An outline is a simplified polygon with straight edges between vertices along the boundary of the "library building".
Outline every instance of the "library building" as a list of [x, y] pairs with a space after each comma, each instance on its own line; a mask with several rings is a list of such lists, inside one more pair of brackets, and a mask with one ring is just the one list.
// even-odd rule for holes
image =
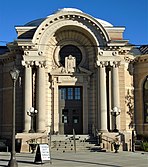
[[50, 136], [53, 140], [64, 139], [75, 135], [75, 136], [86, 140], [91, 137], [98, 138], [98, 142], [104, 149], [111, 150], [111, 143], [117, 138], [122, 145], [121, 150], [131, 150], [133, 135], [148, 135], [148, 46], [134, 46], [128, 39], [124, 39], [124, 32], [126, 28], [122, 26], [113, 24], [85, 13], [79, 9], [71, 8], [63, 8], [44, 18], [31, 21], [23, 25], [15, 26], [17, 34], [16, 39], [5, 46], [0, 46], [0, 138], [11, 139], [13, 118], [15, 117], [15, 139], [21, 139], [21, 151], [28, 151], [28, 142], [35, 141], [39, 143], [48, 141]]

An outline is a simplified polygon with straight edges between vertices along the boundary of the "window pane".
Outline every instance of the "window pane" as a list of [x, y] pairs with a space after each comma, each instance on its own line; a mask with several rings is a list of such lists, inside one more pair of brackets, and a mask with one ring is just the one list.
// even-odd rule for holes
[[73, 99], [73, 88], [68, 88], [68, 99]]
[[80, 100], [80, 88], [75, 88], [75, 98], [76, 100]]
[[68, 123], [68, 109], [62, 109], [62, 123]]
[[61, 99], [66, 99], [66, 88], [61, 88]]

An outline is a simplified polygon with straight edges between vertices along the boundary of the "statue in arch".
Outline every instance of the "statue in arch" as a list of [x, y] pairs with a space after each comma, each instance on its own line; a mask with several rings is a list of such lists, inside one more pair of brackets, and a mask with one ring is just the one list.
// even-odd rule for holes
[[67, 56], [69, 57], [65, 57], [65, 68], [68, 73], [70, 73], [75, 72], [76, 66], [76, 58], [71, 55]]

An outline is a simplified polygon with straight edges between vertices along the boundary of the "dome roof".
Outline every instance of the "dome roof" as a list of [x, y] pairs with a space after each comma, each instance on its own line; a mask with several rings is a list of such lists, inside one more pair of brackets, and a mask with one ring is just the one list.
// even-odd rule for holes
[[104, 27], [112, 27], [114, 26], [110, 23], [104, 20], [103, 20], [96, 18], [97, 21]]
[[25, 24], [25, 26], [38, 26], [46, 19], [44, 18], [40, 18], [42, 19], [37, 19], [32, 21]]
[[54, 13], [63, 12], [77, 12], [84, 13], [80, 10], [75, 8], [62, 8], [64, 9], [59, 9]]
[[[46, 17], [49, 17], [59, 12], [75, 12], [84, 13], [80, 10], [75, 8], [62, 8], [64, 9], [59, 9], [55, 12], [52, 14]], [[38, 26], [47, 18], [40, 18], [42, 19], [37, 19], [32, 21], [25, 24], [25, 26]], [[110, 23], [106, 21], [96, 18], [95, 19], [104, 27], [112, 27], [114, 26]]]

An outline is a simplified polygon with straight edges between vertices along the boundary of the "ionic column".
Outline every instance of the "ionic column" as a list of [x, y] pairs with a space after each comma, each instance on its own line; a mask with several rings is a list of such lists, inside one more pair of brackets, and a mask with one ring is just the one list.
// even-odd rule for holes
[[[114, 107], [118, 107], [119, 110], [120, 108], [120, 102], [119, 87], [119, 80], [118, 69], [120, 64], [118, 63], [120, 62], [113, 62], [112, 77], [112, 95], [113, 105], [113, 109]], [[120, 130], [120, 115], [118, 115], [116, 119], [117, 129]]]
[[38, 64], [37, 75], [37, 108], [38, 112], [37, 117], [37, 132], [44, 132], [46, 130], [45, 127], [45, 122], [46, 118], [45, 120], [46, 114], [45, 116], [46, 106], [45, 108], [46, 104], [45, 89], [46, 89], [45, 86], [45, 71], [44, 62], [35, 62], [37, 66]]
[[30, 128], [31, 119], [30, 118], [27, 114], [27, 110], [31, 107], [32, 107], [32, 71], [31, 62], [24, 62], [23, 60], [22, 65], [26, 66], [25, 67], [25, 89], [24, 91], [25, 95], [24, 99], [25, 97], [24, 102], [24, 132], [28, 132]]
[[100, 104], [100, 116], [99, 114], [100, 120], [99, 118], [100, 124], [100, 130], [101, 132], [105, 132], [108, 131], [107, 128], [107, 99], [106, 84], [106, 77], [105, 64], [106, 63], [102, 62], [101, 61], [100, 66], [98, 73], [99, 83], [98, 89], [99, 87], [98, 98], [99, 96], [98, 101], [99, 99], [98, 104], [99, 106]]

